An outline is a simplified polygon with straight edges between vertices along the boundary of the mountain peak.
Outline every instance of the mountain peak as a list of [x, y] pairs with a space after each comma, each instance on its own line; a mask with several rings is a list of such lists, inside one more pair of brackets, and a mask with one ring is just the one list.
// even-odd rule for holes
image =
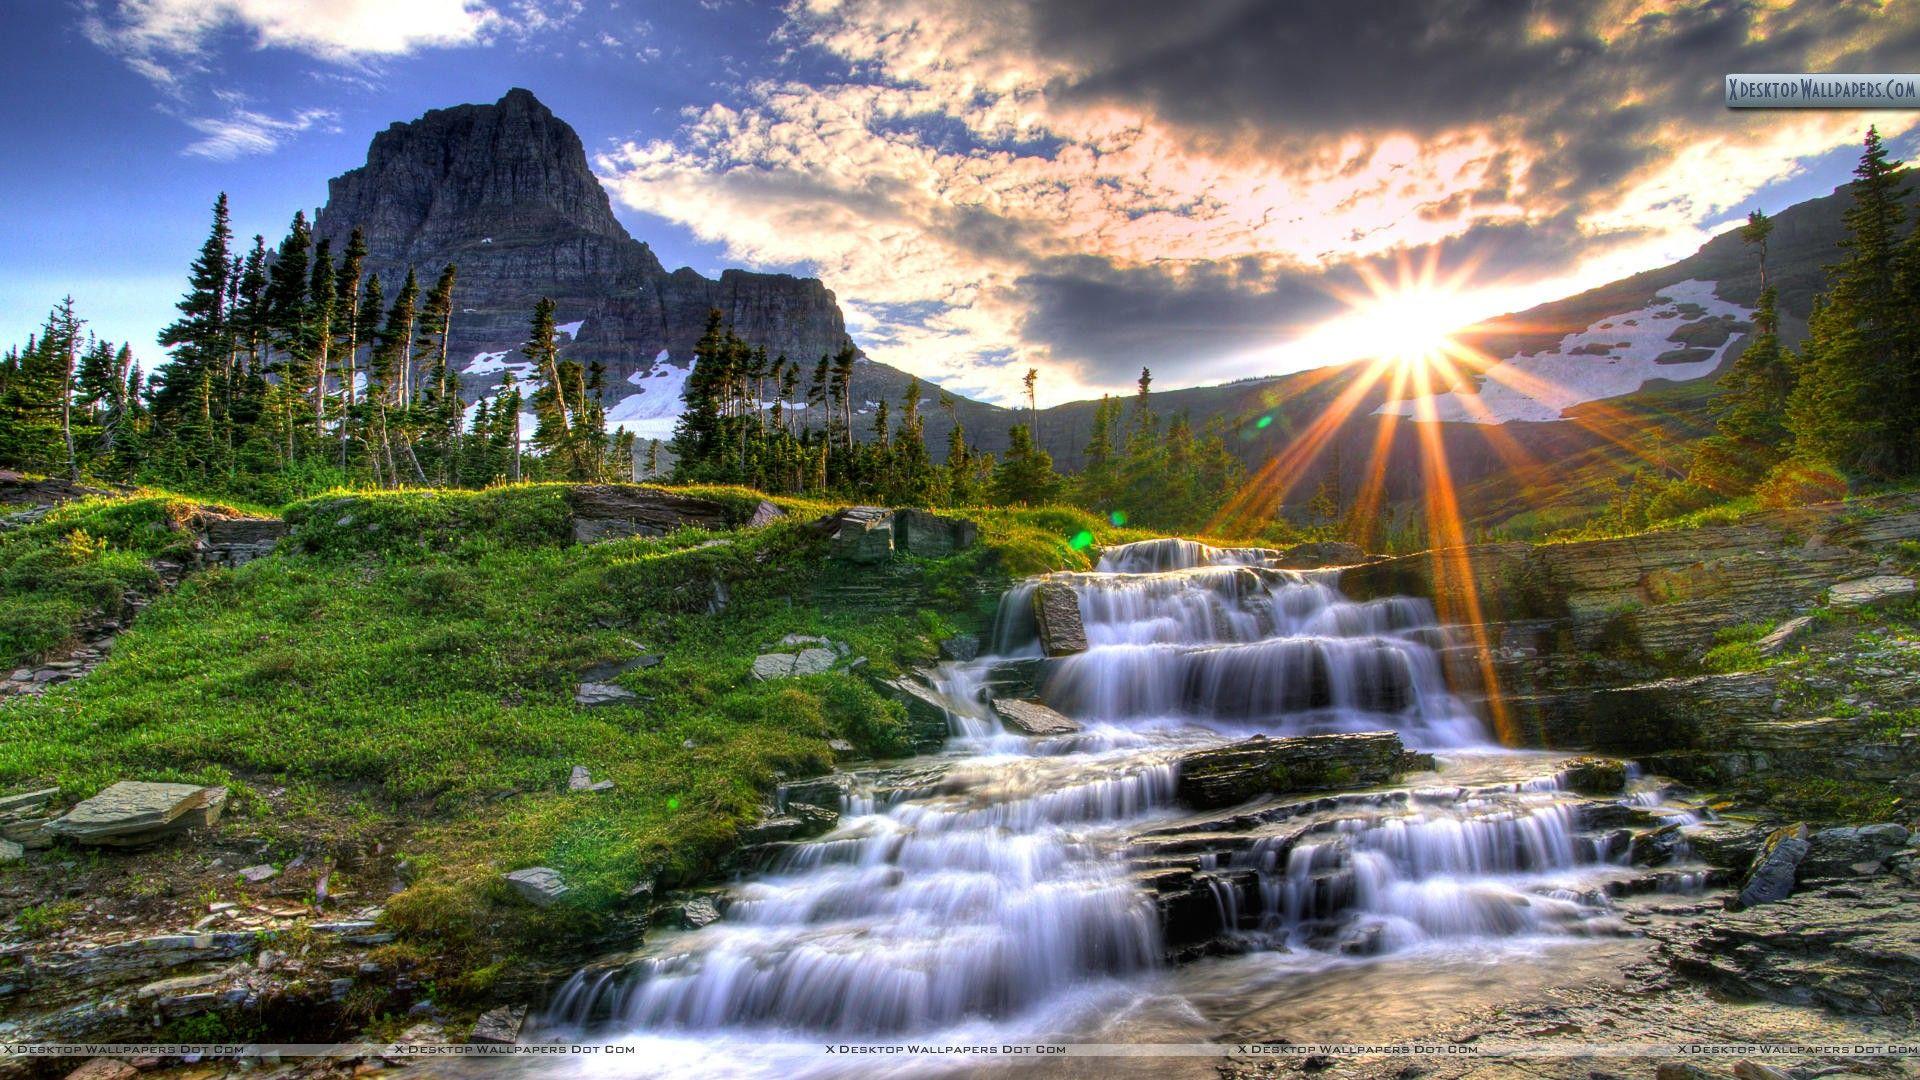
[[548, 241], [583, 234], [620, 242], [630, 238], [613, 214], [606, 193], [589, 169], [581, 139], [527, 90], [514, 87], [494, 105], [466, 105], [430, 111], [415, 121], [394, 124], [373, 138], [365, 165], [332, 180], [320, 224], [322, 236], [344, 231], [347, 222], [364, 230], [370, 254], [379, 260], [416, 264], [476, 245]]

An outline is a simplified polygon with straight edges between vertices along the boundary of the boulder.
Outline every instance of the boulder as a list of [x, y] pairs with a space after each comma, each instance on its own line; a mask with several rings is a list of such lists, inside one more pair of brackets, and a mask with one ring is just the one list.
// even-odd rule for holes
[[1077, 595], [1071, 587], [1061, 582], [1044, 582], [1033, 593], [1033, 602], [1039, 640], [1048, 656], [1063, 656], [1087, 651], [1088, 645]]
[[1282, 550], [1273, 562], [1276, 567], [1287, 569], [1311, 569], [1354, 565], [1367, 561], [1367, 555], [1359, 545], [1340, 541], [1323, 541], [1298, 544]]
[[1619, 794], [1624, 788], [1626, 780], [1626, 770], [1623, 762], [1610, 759], [1583, 757], [1567, 763], [1561, 773], [1562, 782], [1567, 789], [1580, 794], [1597, 796]]
[[752, 672], [755, 678], [763, 681], [775, 679], [820, 674], [832, 670], [838, 659], [836, 652], [825, 648], [809, 647], [794, 653], [769, 653], [756, 657], [752, 666]]
[[477, 1018], [469, 1036], [468, 1042], [504, 1045], [511, 1045], [518, 1041], [528, 1011], [525, 1006], [501, 1006], [483, 1013]]
[[83, 844], [114, 846], [137, 846], [154, 842], [198, 827], [209, 827], [218, 820], [227, 798], [226, 787], [122, 780], [77, 805], [44, 828], [49, 835]]
[[1916, 593], [1916, 584], [1911, 578], [1895, 575], [1878, 575], [1834, 584], [1827, 592], [1828, 605], [1835, 608], [1848, 609], [1876, 606], [1913, 597]]
[[1756, 641], [1754, 646], [1759, 655], [1766, 657], [1779, 655], [1805, 635], [1814, 625], [1813, 617], [1803, 615], [1788, 619], [1781, 623], [1772, 631]]
[[882, 563], [892, 556], [895, 546], [895, 516], [892, 511], [879, 507], [863, 506], [846, 508], [816, 520], [811, 527], [827, 539], [829, 557], [859, 564]]
[[582, 544], [634, 536], [659, 536], [687, 526], [716, 531], [778, 518], [782, 511], [763, 500], [745, 514], [721, 501], [695, 497], [646, 486], [623, 484], [585, 484], [569, 487], [566, 497], [571, 513], [574, 540]]
[[25, 848], [21, 844], [8, 840], [0, 840], [0, 865], [6, 865], [22, 861], [25, 856]]
[[1386, 731], [1273, 739], [1260, 736], [1232, 744], [1188, 752], [1180, 757], [1176, 795], [1183, 804], [1199, 810], [1233, 806], [1262, 795], [1366, 787], [1388, 782], [1396, 775], [1403, 748], [1397, 733]]
[[690, 898], [681, 905], [678, 912], [680, 922], [686, 929], [699, 929], [719, 920], [723, 914], [712, 896], [701, 895]]
[[940, 658], [948, 661], [965, 662], [975, 660], [980, 654], [982, 644], [978, 635], [963, 632], [941, 640], [938, 646]]
[[1819, 877], [1847, 877], [1879, 872], [1890, 857], [1906, 848], [1911, 838], [1911, 831], [1896, 822], [1825, 829], [1810, 835], [1808, 853], [1798, 867], [1798, 877], [1802, 880]]
[[0, 796], [0, 815], [9, 815], [19, 813], [30, 813], [41, 808], [60, 792], [58, 788], [46, 788]]
[[548, 867], [531, 867], [514, 871], [505, 875], [506, 882], [517, 895], [539, 908], [548, 908], [567, 894], [569, 888], [556, 870]]
[[1083, 729], [1080, 724], [1051, 708], [1038, 702], [1014, 699], [995, 699], [992, 704], [994, 710], [1008, 728], [1029, 736], [1054, 736], [1078, 733]]
[[1804, 823], [1778, 828], [1769, 835], [1756, 855], [1741, 885], [1737, 898], [1737, 906], [1743, 908], [1780, 901], [1790, 895], [1794, 886], [1799, 865], [1809, 851], [1808, 828]]
[[946, 703], [932, 687], [920, 679], [909, 677], [892, 679], [874, 679], [875, 687], [891, 699], [900, 703], [906, 710], [908, 741], [916, 750], [925, 751], [937, 750], [944, 744], [951, 730]]
[[974, 546], [978, 541], [978, 527], [974, 522], [962, 518], [939, 515], [920, 509], [902, 509], [894, 511], [894, 544], [899, 549], [921, 558], [942, 558]]

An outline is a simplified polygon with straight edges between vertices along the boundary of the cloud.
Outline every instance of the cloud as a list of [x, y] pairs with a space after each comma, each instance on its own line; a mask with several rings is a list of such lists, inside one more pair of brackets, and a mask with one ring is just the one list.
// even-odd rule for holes
[[[283, 50], [320, 61], [319, 77], [368, 88], [380, 61], [428, 49], [485, 45], [505, 36], [520, 38], [565, 28], [583, 12], [582, 0], [515, 0], [506, 4], [481, 0], [99, 0], [80, 0], [80, 29], [93, 44], [115, 56], [163, 92], [161, 108], [201, 135], [182, 149], [185, 154], [223, 160], [273, 151], [290, 136], [312, 129], [332, 130], [333, 111], [315, 108], [297, 109], [284, 119], [241, 107], [231, 91], [204, 89], [221, 65], [221, 49], [237, 36], [252, 50]], [[228, 109], [224, 115], [205, 115], [209, 96]]]
[[[1706, 238], [1702, 226], [1818, 156], [1858, 140], [1861, 118], [1837, 113], [1741, 113], [1720, 107], [1718, 78], [1728, 70], [1893, 70], [1920, 45], [1920, 10], [1852, 0], [1837, 3], [1457, 0], [1444, 6], [1361, 0], [1334, 5], [1198, 0], [1175, 13], [1142, 0], [795, 0], [777, 40], [789, 49], [790, 67], [692, 115], [671, 138], [625, 144], [597, 160], [608, 186], [624, 204], [681, 222], [739, 259], [814, 269], [856, 310], [863, 341], [879, 359], [1011, 398], [1026, 364], [1044, 365], [1055, 397], [1121, 387], [1146, 359], [1167, 386], [1211, 381], [1247, 362], [1297, 366], [1345, 357], [1290, 354], [1284, 347], [1336, 311], [1331, 296], [1358, 264], [1439, 254], [1448, 268], [1475, 267], [1464, 317], [1488, 316], [1680, 256]], [[1882, 130], [1913, 125], [1910, 114], [1886, 114]]]
[[248, 109], [236, 107], [224, 116], [187, 118], [185, 122], [203, 136], [183, 148], [182, 154], [222, 161], [272, 152], [288, 137], [317, 127], [331, 131], [338, 115], [329, 109], [308, 109], [299, 111], [285, 119], [274, 118]]
[[537, 4], [518, 5], [525, 10], [506, 14], [479, 0], [311, 0], [297, 4], [288, 0], [111, 0], [107, 4], [89, 3], [83, 10], [83, 29], [93, 43], [127, 59], [139, 71], [164, 82], [177, 82], [176, 64], [202, 59], [212, 39], [225, 32], [243, 32], [255, 49], [286, 48], [332, 62], [408, 54], [419, 49], [476, 44], [507, 27], [549, 18]]

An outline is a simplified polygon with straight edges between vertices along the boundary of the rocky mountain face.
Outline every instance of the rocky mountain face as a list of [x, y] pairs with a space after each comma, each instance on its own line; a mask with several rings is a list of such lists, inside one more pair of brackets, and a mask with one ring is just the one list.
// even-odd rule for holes
[[[361, 228], [369, 249], [367, 271], [378, 273], [390, 298], [410, 267], [426, 287], [447, 263], [459, 268], [451, 349], [469, 400], [488, 395], [509, 369], [524, 377], [520, 353], [533, 306], [542, 296], [552, 298], [567, 342], [562, 355], [608, 366], [610, 417], [648, 436], [666, 435], [679, 408], [679, 390], [710, 311], [716, 308], [742, 338], [808, 365], [850, 341], [834, 294], [817, 279], [727, 269], [714, 281], [687, 267], [668, 272], [646, 243], [633, 238], [614, 216], [605, 191], [589, 169], [581, 138], [529, 91], [514, 88], [496, 103], [434, 110], [414, 121], [395, 124], [373, 138], [366, 164], [333, 179], [316, 230], [340, 253], [353, 229]], [[856, 374], [855, 394], [863, 399], [899, 398], [909, 376], [863, 359]]]

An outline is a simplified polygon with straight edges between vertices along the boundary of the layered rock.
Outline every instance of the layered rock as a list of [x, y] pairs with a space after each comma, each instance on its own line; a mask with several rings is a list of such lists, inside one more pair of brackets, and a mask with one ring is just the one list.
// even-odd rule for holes
[[1264, 795], [1370, 787], [1390, 781], [1401, 769], [1403, 747], [1396, 732], [1378, 732], [1320, 735], [1275, 739], [1257, 736], [1241, 742], [1191, 752], [1181, 757], [1176, 795], [1183, 804], [1198, 809], [1229, 807]]
[[686, 527], [719, 531], [737, 527], [763, 525], [785, 515], [777, 506], [762, 499], [748, 511], [722, 502], [649, 487], [612, 484], [571, 485], [566, 492], [575, 542], [586, 543], [632, 536], [658, 536]]

